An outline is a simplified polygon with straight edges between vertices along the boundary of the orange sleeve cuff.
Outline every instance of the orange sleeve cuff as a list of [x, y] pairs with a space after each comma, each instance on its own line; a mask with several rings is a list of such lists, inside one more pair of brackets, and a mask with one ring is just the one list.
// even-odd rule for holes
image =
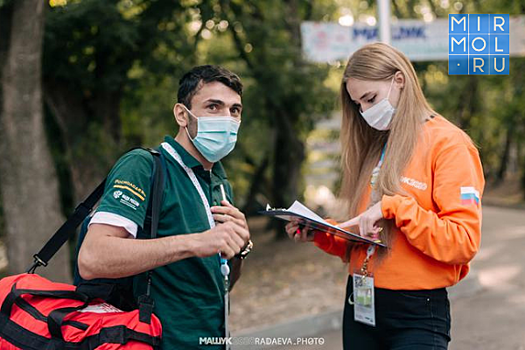
[[386, 219], [393, 219], [395, 216], [396, 211], [397, 213], [397, 209], [401, 202], [403, 198], [402, 196], [398, 195], [391, 196], [387, 195], [383, 195], [381, 202], [381, 208], [383, 216]]
[[319, 231], [315, 231], [313, 243], [318, 247], [324, 250], [329, 247], [331, 242], [330, 241], [329, 234], [325, 232]]
[[[314, 236], [314, 244], [318, 247], [322, 249], [326, 249], [331, 245], [332, 241], [331, 240], [335, 238], [331, 235], [323, 231], [320, 231], [316, 230]], [[325, 221], [333, 225], [338, 225], [338, 222], [330, 218], [325, 218]]]

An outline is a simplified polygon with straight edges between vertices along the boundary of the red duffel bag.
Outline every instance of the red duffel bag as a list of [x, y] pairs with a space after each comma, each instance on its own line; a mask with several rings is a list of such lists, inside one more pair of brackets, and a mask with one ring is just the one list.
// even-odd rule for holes
[[134, 349], [138, 350], [155, 349], [160, 345], [161, 333], [161, 323], [153, 313], [148, 323], [140, 321], [139, 309], [129, 312], [124, 312], [105, 302], [101, 299], [91, 299], [86, 295], [75, 290], [75, 286], [52, 282], [36, 274], [21, 274], [0, 279], [0, 349], [32, 349], [36, 350], [55, 349], [94, 349], [101, 350]]

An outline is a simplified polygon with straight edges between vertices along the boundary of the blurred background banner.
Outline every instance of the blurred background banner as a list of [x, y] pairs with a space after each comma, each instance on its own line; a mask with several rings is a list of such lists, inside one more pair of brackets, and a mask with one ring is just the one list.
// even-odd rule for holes
[[[333, 62], [347, 59], [351, 54], [362, 46], [379, 40], [379, 28], [375, 25], [376, 21], [375, 17], [370, 17], [365, 20], [369, 23], [355, 23], [352, 16], [347, 15], [341, 17], [339, 22], [302, 22], [301, 27], [302, 41], [304, 53], [309, 60], [322, 63]], [[448, 30], [449, 26], [447, 18], [439, 18], [431, 21], [419, 20], [398, 20], [392, 23], [391, 32], [391, 44], [406, 54], [411, 61], [429, 61], [448, 60]], [[525, 56], [525, 16], [511, 16], [510, 21], [510, 56]]]

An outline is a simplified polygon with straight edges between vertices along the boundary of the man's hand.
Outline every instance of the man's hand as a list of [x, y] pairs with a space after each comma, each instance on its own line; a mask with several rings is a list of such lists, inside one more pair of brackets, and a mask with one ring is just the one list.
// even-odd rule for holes
[[[233, 222], [247, 230], [249, 229], [245, 216], [240, 210], [232, 205], [228, 201], [221, 201], [222, 206], [214, 206], [210, 208], [213, 214], [214, 220], [219, 223]], [[247, 243], [249, 239], [249, 235], [245, 242]]]
[[244, 244], [242, 247], [243, 248], [247, 245], [250, 238], [249, 226], [248, 226], [245, 215], [237, 208], [228, 202], [224, 200], [221, 202], [222, 206], [215, 206], [211, 208], [213, 215], [214, 219], [217, 224], [222, 223], [233, 223], [237, 225], [242, 228]]
[[196, 256], [201, 257], [206, 257], [211, 256], [220, 252], [223, 258], [230, 259], [241, 251], [246, 245], [250, 237], [249, 229], [244, 214], [235, 207], [226, 201], [221, 201], [222, 206], [215, 206], [211, 208], [212, 213], [217, 226], [214, 228], [199, 234], [195, 234], [193, 238], [195, 243], [194, 250]]
[[378, 226], [377, 222], [383, 218], [381, 207], [381, 201], [380, 201], [358, 216], [345, 222], [340, 224], [339, 227], [343, 228], [347, 228], [353, 226], [359, 226], [359, 232], [360, 236], [364, 237], [368, 237], [373, 239], [377, 239], [379, 234], [382, 230], [382, 227]]
[[[211, 208], [213, 215], [215, 221], [220, 224], [229, 223], [234, 223], [239, 226], [245, 229], [247, 235], [243, 237], [244, 241], [241, 250], [247, 245], [250, 238], [249, 228], [244, 214], [238, 209], [232, 205], [228, 202], [224, 200], [221, 202], [222, 206], [215, 206]], [[231, 259], [230, 287], [230, 291], [240, 277], [243, 263], [243, 260], [237, 258]]]
[[226, 223], [221, 223], [211, 229], [204, 232], [192, 235], [192, 250], [197, 257], [208, 257], [220, 253], [223, 258], [230, 259], [241, 251], [241, 250], [245, 245], [245, 238], [249, 239], [249, 232], [244, 228], [233, 222], [228, 222]]

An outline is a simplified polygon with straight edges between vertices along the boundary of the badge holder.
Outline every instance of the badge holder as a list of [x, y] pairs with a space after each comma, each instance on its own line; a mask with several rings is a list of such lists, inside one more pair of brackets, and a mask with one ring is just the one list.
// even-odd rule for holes
[[368, 271], [368, 263], [375, 250], [374, 246], [370, 246], [367, 251], [367, 255], [361, 269], [354, 272], [353, 276], [353, 293], [349, 296], [348, 301], [354, 308], [354, 320], [368, 325], [375, 327], [376, 323], [375, 318], [375, 310], [374, 279], [373, 274]]

